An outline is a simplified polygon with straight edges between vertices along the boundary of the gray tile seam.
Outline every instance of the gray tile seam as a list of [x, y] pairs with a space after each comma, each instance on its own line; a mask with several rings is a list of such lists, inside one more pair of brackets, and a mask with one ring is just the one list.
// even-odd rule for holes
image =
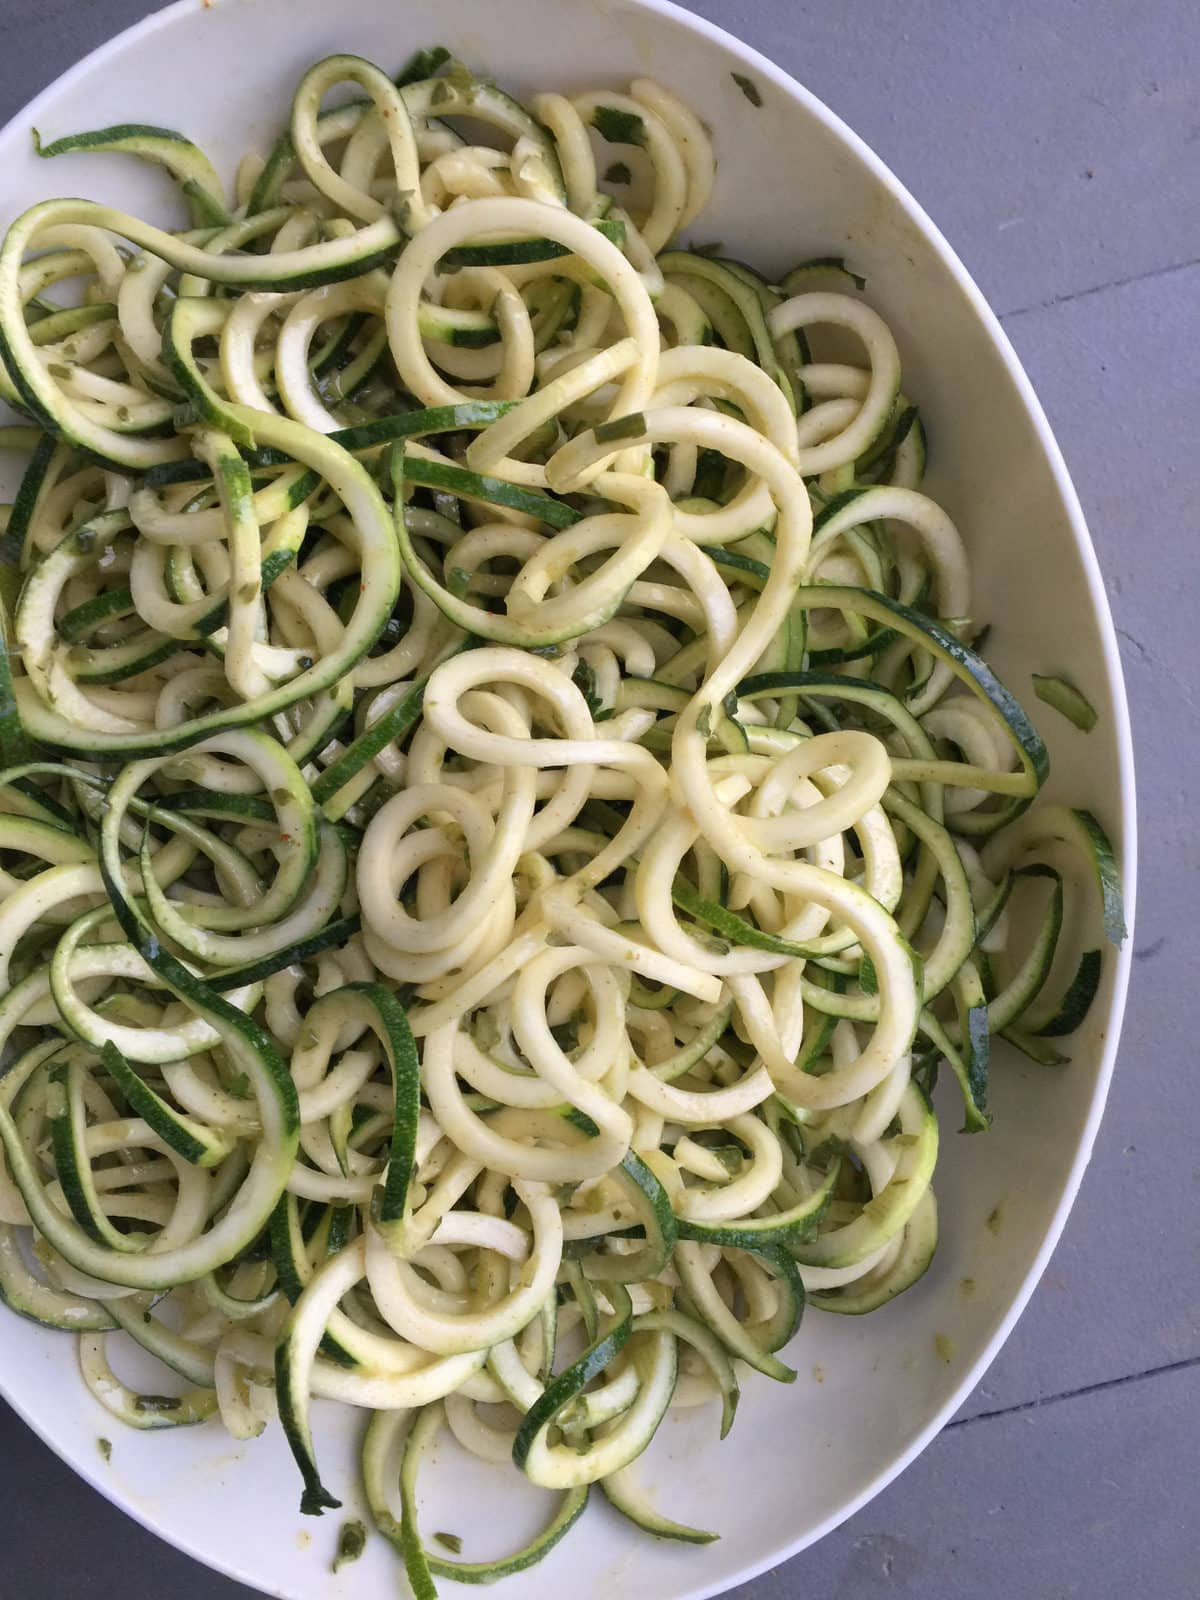
[[997, 316], [1002, 323], [1031, 313], [1055, 308], [1075, 301], [1188, 270], [1200, 266], [1200, 256], [1120, 277], [1098, 284], [1052, 296], [1045, 300], [998, 312]]
[[1037, 1397], [1011, 1405], [953, 1420], [947, 1426], [945, 1431], [969, 1427], [979, 1423], [1036, 1410], [1062, 1402], [1106, 1392], [1166, 1375], [1200, 1367], [1200, 1355], [1081, 1386], [1049, 1396]]

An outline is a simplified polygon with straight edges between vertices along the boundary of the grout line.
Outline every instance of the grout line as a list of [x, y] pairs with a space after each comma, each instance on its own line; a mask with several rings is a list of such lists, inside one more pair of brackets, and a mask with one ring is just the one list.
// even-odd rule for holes
[[1068, 1400], [1111, 1390], [1150, 1379], [1164, 1374], [1200, 1368], [1200, 1355], [1135, 1373], [1082, 1386], [1078, 1388], [953, 1420], [945, 1431], [966, 1427], [992, 1419], [1019, 1414]]
[[1194, 258], [1158, 268], [1136, 273], [1100, 284], [1052, 296], [1046, 300], [1018, 307], [998, 313], [1001, 322], [1037, 311], [1049, 309], [1084, 298], [1184, 271], [1200, 265], [1200, 258]]

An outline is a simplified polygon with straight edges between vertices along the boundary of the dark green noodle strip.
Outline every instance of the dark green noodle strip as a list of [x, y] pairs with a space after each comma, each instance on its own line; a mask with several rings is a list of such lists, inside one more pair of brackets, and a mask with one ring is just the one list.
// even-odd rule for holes
[[593, 431], [597, 440], [606, 443], [619, 440], [639, 438], [645, 431], [645, 416], [641, 413], [634, 413], [597, 426]]
[[[1012, 743], [1023, 770], [1022, 790], [1010, 789], [1017, 797], [1003, 813], [988, 816], [986, 826], [971, 831], [991, 831], [1026, 808], [1050, 771], [1047, 748], [1018, 703], [981, 658], [938, 623], [895, 600], [873, 591], [831, 585], [800, 588], [796, 597], [801, 604], [812, 608], [831, 607], [882, 622], [919, 644], [950, 668], [951, 672], [994, 711]], [[930, 763], [940, 770], [944, 763]]]
[[[152, 467], [145, 473], [142, 481], [146, 487], [157, 489], [187, 483], [212, 484], [212, 472], [206, 463], [191, 459], [166, 462]], [[291, 458], [279, 452], [277, 458], [269, 464], [290, 464]]]
[[40, 316], [31, 327], [31, 336], [36, 345], [54, 343], [95, 324], [113, 320], [117, 313], [117, 308], [114, 304], [101, 302], [96, 304], [65, 308]]
[[347, 450], [356, 451], [397, 440], [485, 427], [512, 409], [514, 401], [476, 401], [464, 404], [416, 410], [342, 430], [333, 436]]
[[81, 683], [99, 686], [117, 684], [139, 675], [170, 659], [186, 647], [187, 642], [148, 631], [123, 646], [103, 648], [94, 651], [81, 646], [76, 653], [76, 679]]
[[406, 454], [404, 464], [404, 478], [414, 486], [439, 489], [459, 497], [487, 502], [534, 517], [557, 529], [569, 527], [580, 519], [581, 513], [562, 501], [536, 490], [529, 490], [492, 476], [476, 473], [454, 465]]
[[179, 1114], [131, 1068], [111, 1040], [102, 1047], [101, 1058], [132, 1109], [143, 1118], [153, 1131], [187, 1161], [203, 1167], [214, 1165], [229, 1153], [231, 1142], [212, 1135], [210, 1130], [202, 1129], [192, 1120]]
[[614, 1311], [603, 1331], [574, 1362], [548, 1384], [542, 1395], [526, 1413], [517, 1431], [513, 1449], [513, 1461], [521, 1468], [537, 1433], [547, 1426], [597, 1377], [614, 1361], [629, 1339], [632, 1329], [632, 1309], [628, 1293], [619, 1285], [613, 1284], [608, 1291], [614, 1302]]
[[1014, 874], [1007, 871], [998, 886], [984, 906], [976, 908], [976, 947], [980, 946], [992, 929], [1008, 902], [1015, 882]]
[[133, 614], [136, 608], [129, 588], [108, 590], [75, 608], [62, 617], [58, 625], [59, 634], [68, 643], [80, 642], [102, 623]]
[[207, 981], [215, 992], [224, 992], [255, 983], [294, 964], [302, 962], [326, 950], [343, 947], [361, 927], [361, 918], [356, 914], [333, 921], [311, 937], [250, 965], [210, 976]]
[[1073, 814], [1086, 839], [1102, 901], [1105, 934], [1113, 945], [1119, 947], [1126, 935], [1120, 875], [1110, 841], [1094, 815], [1086, 809], [1075, 808]]
[[847, 267], [843, 257], [831, 256], [815, 257], [797, 265], [786, 277], [781, 287], [785, 293], [801, 292], [802, 281], [810, 275], [821, 275], [831, 273], [844, 277], [859, 291], [865, 290], [867, 280]]
[[27, 760], [32, 752], [30, 744], [25, 734], [15, 699], [10, 661], [13, 654], [11, 622], [6, 605], [0, 600], [0, 765], [7, 768]]
[[20, 567], [31, 519], [47, 483], [48, 473], [58, 448], [58, 439], [48, 432], [39, 439], [23, 475], [9, 514], [8, 523], [0, 543], [0, 562], [6, 566]]
[[[567, 248], [553, 239], [515, 239], [501, 243], [458, 246], [447, 251], [439, 264], [439, 270], [453, 270], [465, 267], [503, 267], [527, 264], [563, 257], [571, 253]], [[619, 220], [599, 219], [594, 224], [598, 232], [614, 244], [621, 245], [625, 237], [625, 224]]]
[[426, 678], [419, 681], [408, 695], [349, 745], [337, 759], [316, 778], [312, 785], [312, 795], [317, 804], [323, 805], [389, 744], [404, 737], [420, 718]]
[[847, 507], [860, 499], [867, 491], [866, 486], [857, 485], [834, 495], [813, 517], [813, 532], [814, 538], [821, 532], [823, 528]]
[[987, 1108], [989, 1038], [986, 1006], [972, 1008], [969, 1014], [968, 1039], [965, 1048], [955, 1043], [931, 1011], [923, 1010], [919, 1024], [919, 1031], [937, 1053], [937, 1060], [946, 1062], [952, 1070], [961, 1090], [964, 1107], [964, 1132], [987, 1131], [991, 1121]]
[[759, 949], [800, 959], [808, 959], [815, 953], [812, 947], [787, 940], [760, 929], [742, 917], [701, 896], [684, 879], [677, 877], [672, 886], [672, 898], [679, 907], [734, 944]]
[[[334, 432], [331, 437], [346, 450], [356, 453], [399, 440], [485, 427], [512, 409], [515, 401], [474, 401], [457, 405], [409, 410], [393, 415], [384, 416]], [[278, 451], [257, 448], [247, 451], [247, 458], [252, 466], [277, 466], [289, 464], [290, 458]]]
[[1051, 1018], [1032, 1030], [1037, 1038], [1061, 1037], [1072, 1034], [1082, 1025], [1098, 992], [1103, 969], [1103, 956], [1101, 950], [1091, 950], [1083, 952], [1075, 974]]
[[[793, 1206], [735, 1223], [705, 1223], [682, 1217], [676, 1219], [680, 1237], [760, 1253], [769, 1252], [774, 1247], [787, 1247], [792, 1243], [813, 1236], [833, 1196], [840, 1170], [840, 1161], [835, 1157], [820, 1184], [811, 1195]], [[771, 1254], [767, 1259], [776, 1262], [783, 1258]]]
[[919, 434], [921, 426], [918, 408], [909, 404], [901, 411], [894, 424], [866, 453], [856, 464], [856, 473], [860, 476], [867, 475], [876, 482], [889, 476], [894, 468], [899, 448], [915, 429]]
[[240, 794], [228, 794], [214, 790], [188, 789], [165, 795], [156, 801], [156, 808], [161, 811], [176, 812], [219, 820], [225, 819], [271, 823], [275, 820], [275, 809], [270, 802], [254, 795]]
[[731, 571], [753, 577], [761, 584], [765, 584], [770, 574], [770, 566], [734, 550], [723, 547], [702, 546], [703, 551], [716, 565], [727, 568]]

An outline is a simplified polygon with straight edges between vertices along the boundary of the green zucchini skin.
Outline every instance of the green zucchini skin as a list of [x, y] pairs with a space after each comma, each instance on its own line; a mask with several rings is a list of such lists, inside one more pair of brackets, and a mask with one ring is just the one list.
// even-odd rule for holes
[[188, 203], [195, 227], [224, 226], [231, 220], [219, 178], [207, 157], [183, 135], [171, 129], [138, 123], [126, 123], [60, 138], [48, 144], [42, 143], [34, 129], [36, 152], [43, 158], [88, 152], [129, 154], [165, 168], [175, 180]]

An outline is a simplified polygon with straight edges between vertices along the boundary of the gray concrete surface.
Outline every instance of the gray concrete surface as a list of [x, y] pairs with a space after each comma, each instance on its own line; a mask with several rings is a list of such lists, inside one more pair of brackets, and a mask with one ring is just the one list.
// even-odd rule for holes
[[[1192, 0], [838, 0], [691, 0], [692, 8], [749, 40], [807, 84], [874, 146], [931, 212], [1001, 314], [1055, 427], [1090, 519], [1122, 641], [1138, 754], [1143, 859], [1136, 966], [1120, 1064], [1094, 1160], [1050, 1269], [1010, 1342], [959, 1417], [897, 1483], [821, 1545], [737, 1592], [739, 1600], [870, 1600], [876, 1596], [950, 1600], [1101, 1600], [1134, 1594], [1191, 1600], [1200, 1592], [1200, 1542], [1195, 1519], [1200, 1413], [1200, 1187], [1195, 910], [1200, 897], [1200, 854], [1194, 795], [1200, 776], [1200, 558], [1196, 524], [1200, 495], [1200, 22]], [[76, 1600], [112, 1592], [128, 1600], [235, 1600], [250, 1593], [191, 1564], [109, 1508], [0, 1407], [0, 1458], [8, 1538], [0, 1600]], [[0, 10], [0, 116], [6, 117], [83, 52], [155, 7], [140, 0], [4, 0]]]

